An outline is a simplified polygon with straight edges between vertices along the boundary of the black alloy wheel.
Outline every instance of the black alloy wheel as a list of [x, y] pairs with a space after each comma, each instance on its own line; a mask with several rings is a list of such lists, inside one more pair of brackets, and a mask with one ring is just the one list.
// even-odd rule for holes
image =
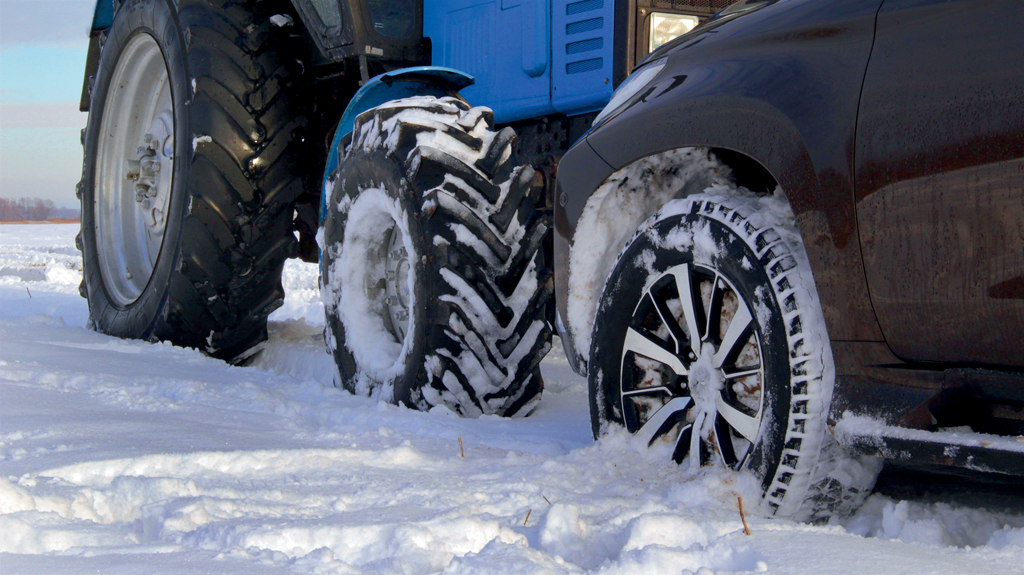
[[806, 520], [853, 509], [869, 492], [878, 468], [861, 466], [866, 472], [851, 478], [836, 470], [851, 460], [838, 447], [826, 427], [834, 376], [829, 342], [806, 256], [790, 213], [779, 214], [779, 201], [738, 191], [735, 197], [697, 195], [671, 202], [644, 223], [622, 253], [608, 279], [595, 322], [589, 367], [592, 423], [596, 437], [605, 433], [610, 425], [622, 425], [647, 446], [668, 444], [673, 461], [693, 469], [712, 464], [754, 474], [760, 484], [767, 514]]

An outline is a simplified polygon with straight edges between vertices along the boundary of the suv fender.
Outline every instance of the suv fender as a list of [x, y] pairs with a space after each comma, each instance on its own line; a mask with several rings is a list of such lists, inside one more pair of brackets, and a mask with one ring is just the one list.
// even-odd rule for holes
[[[612, 113], [617, 121], [597, 125], [560, 162], [556, 194], [554, 256], [559, 315], [566, 319], [570, 269], [569, 249], [576, 237], [589, 237], [586, 229], [577, 229], [580, 217], [591, 196], [609, 176], [647, 157], [670, 150], [694, 148], [729, 151], [722, 161], [735, 169], [734, 160], [742, 157], [746, 168], [758, 163], [785, 191], [806, 244], [812, 270], [842, 270], [828, 277], [832, 287], [821, 302], [830, 337], [838, 341], [881, 341], [881, 334], [867, 295], [855, 218], [848, 208], [853, 197], [852, 152], [862, 75], [849, 72], [865, 70], [874, 37], [874, 19], [880, 3], [841, 0], [828, 4], [830, 26], [821, 22], [822, 4], [810, 2], [784, 10], [773, 4], [744, 16], [697, 29], [649, 56], [649, 62], [664, 57], [667, 63], [654, 79]], [[781, 48], [779, 30], [802, 29], [801, 51]], [[576, 356], [577, 366], [585, 369], [585, 358]]]

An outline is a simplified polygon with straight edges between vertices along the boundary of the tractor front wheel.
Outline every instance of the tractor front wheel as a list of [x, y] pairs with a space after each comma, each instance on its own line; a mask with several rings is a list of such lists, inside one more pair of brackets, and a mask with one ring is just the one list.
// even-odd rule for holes
[[511, 129], [493, 132], [491, 110], [471, 107], [458, 98], [417, 97], [388, 103], [357, 117], [352, 138], [335, 175], [323, 228], [322, 289], [327, 316], [325, 339], [337, 365], [339, 384], [352, 392], [424, 409], [443, 405], [465, 416], [529, 414], [539, 399], [542, 387], [539, 362], [550, 347], [551, 328], [544, 312], [552, 294], [551, 271], [544, 266], [542, 244], [551, 224], [548, 214], [536, 209], [532, 168], [516, 166], [511, 152], [515, 134]]

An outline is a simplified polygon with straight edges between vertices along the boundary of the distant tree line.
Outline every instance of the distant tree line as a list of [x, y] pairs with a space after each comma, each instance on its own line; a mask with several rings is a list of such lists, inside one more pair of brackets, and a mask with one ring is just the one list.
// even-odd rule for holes
[[52, 200], [44, 200], [37, 198], [22, 198], [18, 199], [0, 198], [0, 221], [41, 221], [49, 219], [79, 219], [81, 214], [80, 209], [56, 207]]

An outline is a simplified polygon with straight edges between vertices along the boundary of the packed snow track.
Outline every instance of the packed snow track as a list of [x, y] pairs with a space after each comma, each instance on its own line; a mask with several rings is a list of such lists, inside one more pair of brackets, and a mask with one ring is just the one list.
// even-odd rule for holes
[[[619, 433], [595, 443], [590, 434], [585, 381], [571, 373], [558, 344], [542, 366], [547, 388], [531, 417], [462, 419], [441, 407], [422, 413], [353, 396], [332, 386], [333, 361], [324, 351], [316, 266], [289, 262], [285, 271], [286, 305], [271, 316], [270, 342], [252, 367], [236, 367], [169, 344], [119, 340], [86, 330], [87, 307], [78, 293], [82, 261], [74, 245], [75, 225], [4, 225], [0, 235], [0, 573], [230, 573], [393, 574], [462, 573], [782, 573], [786, 574], [1019, 573], [1024, 562], [1024, 513], [971, 501], [932, 503], [873, 495], [855, 516], [816, 526], [762, 518], [750, 506], [759, 496], [745, 478], [719, 469], [687, 470], [670, 465], [665, 453], [650, 453]], [[748, 537], [738, 512], [738, 496], [747, 503]]]

